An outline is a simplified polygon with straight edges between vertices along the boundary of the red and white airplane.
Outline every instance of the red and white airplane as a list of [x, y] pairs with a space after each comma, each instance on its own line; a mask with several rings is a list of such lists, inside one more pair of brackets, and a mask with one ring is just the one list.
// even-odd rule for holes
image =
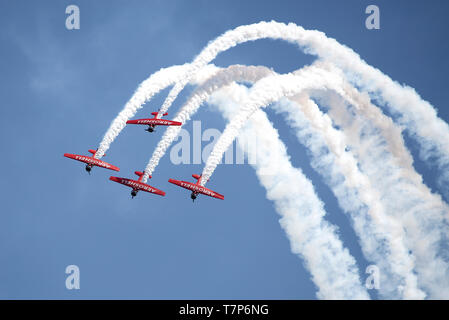
[[198, 180], [194, 183], [183, 181], [173, 179], [169, 179], [168, 181], [173, 184], [177, 185], [181, 187], [189, 190], [192, 191], [191, 195], [191, 199], [194, 201], [197, 197], [199, 193], [205, 195], [219, 199], [224, 200], [224, 196], [203, 186], [200, 185], [201, 181], [201, 175], [193, 174], [192, 177]]
[[[152, 118], [141, 119], [133, 120], [129, 120], [125, 123], [130, 124], [148, 125], [148, 128], [144, 130], [152, 133], [157, 125], [170, 126], [181, 126], [182, 124], [181, 122], [157, 118], [158, 112], [152, 112], [151, 115], [155, 116]], [[165, 116], [169, 114], [168, 113], [165, 113], [161, 116]]]
[[[139, 178], [138, 180], [134, 180], [130, 179], [111, 176], [109, 179], [112, 181], [119, 183], [132, 188], [131, 194], [133, 199], [137, 194], [141, 189], [143, 191], [156, 194], [163, 196], [165, 196], [165, 192], [142, 182], [141, 183], [144, 173], [139, 171], [135, 171], [135, 174], [140, 177]], [[151, 176], [148, 177], [151, 178]]]
[[116, 171], [120, 171], [121, 170], [117, 167], [103, 161], [95, 158], [95, 155], [97, 151], [95, 150], [90, 149], [89, 152], [92, 153], [92, 156], [88, 156], [71, 154], [65, 153], [64, 156], [72, 159], [86, 163], [86, 165], [85, 170], [90, 174], [92, 167], [96, 166]]

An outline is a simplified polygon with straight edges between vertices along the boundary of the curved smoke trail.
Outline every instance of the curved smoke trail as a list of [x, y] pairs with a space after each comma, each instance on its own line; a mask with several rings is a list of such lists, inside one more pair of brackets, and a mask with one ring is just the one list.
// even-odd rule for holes
[[[292, 251], [302, 257], [307, 268], [312, 275], [312, 279], [318, 288], [317, 297], [323, 299], [369, 299], [365, 288], [361, 285], [355, 260], [343, 246], [335, 227], [324, 220], [325, 212], [323, 203], [318, 199], [312, 184], [304, 175], [300, 169], [293, 167], [286, 152], [286, 148], [280, 139], [277, 131], [273, 127], [263, 112], [259, 110], [246, 124], [239, 138], [243, 150], [253, 153], [248, 156], [256, 159], [254, 166], [260, 182], [267, 191], [267, 198], [274, 201], [276, 210], [281, 216], [280, 223], [289, 238]], [[227, 99], [224, 103], [217, 104], [225, 118], [229, 119], [241, 107], [231, 99]], [[246, 150], [243, 146], [258, 140], [257, 150]], [[279, 165], [274, 166], [270, 161], [274, 158], [279, 159]]]
[[[425, 240], [419, 241], [415, 235], [411, 235], [410, 245], [420, 262], [419, 272], [422, 277], [422, 283], [429, 291], [433, 297], [447, 296], [446, 277], [448, 273], [448, 264], [443, 258], [438, 256], [438, 245], [442, 240], [443, 216], [448, 213], [444, 206], [432, 211], [429, 217], [429, 212], [423, 211], [422, 203], [415, 204], [409, 203], [407, 207], [397, 208], [407, 211], [415, 219], [410, 222], [402, 218], [402, 222], [412, 226], [414, 221], [426, 220], [423, 228], [417, 227], [407, 229], [414, 232], [418, 230], [417, 235], [422, 236], [431, 231], [432, 236], [427, 236]], [[235, 116], [232, 122], [228, 124], [223, 134], [215, 145], [203, 171], [203, 186], [221, 159], [223, 154], [232, 142], [248, 119], [259, 107], [263, 107], [278, 100], [284, 96], [292, 96], [304, 89], [304, 78], [296, 79], [288, 75], [266, 77], [254, 85], [247, 100], [243, 103], [243, 107]], [[433, 265], [439, 269], [430, 273], [426, 258], [432, 258]], [[408, 195], [418, 196], [417, 192], [421, 190], [413, 190], [413, 185], [407, 185]], [[387, 176], [396, 178], [395, 186], [404, 185], [402, 180], [395, 175], [391, 176], [391, 167], [390, 172]], [[404, 196], [404, 191], [396, 189], [394, 195]], [[409, 263], [403, 260], [406, 269], [411, 270]], [[385, 191], [391, 193], [392, 189], [387, 186], [383, 186]], [[438, 206], [438, 203], [427, 203], [427, 207]], [[322, 74], [328, 81], [332, 76]], [[370, 152], [377, 151], [380, 147], [375, 147]], [[372, 179], [379, 179], [379, 177], [372, 176]], [[376, 164], [382, 168], [383, 163]], [[414, 283], [413, 276], [409, 280]], [[404, 292], [413, 293], [413, 290]], [[423, 214], [427, 215], [423, 219]]]
[[316, 104], [306, 96], [301, 96], [292, 98], [299, 103], [284, 99], [273, 107], [276, 111], [284, 113], [290, 125], [295, 131], [301, 143], [305, 145], [312, 155], [312, 167], [322, 175], [326, 183], [330, 186], [338, 201], [341, 208], [351, 217], [356, 233], [360, 240], [362, 250], [367, 260], [373, 261], [381, 270], [381, 281], [382, 285], [379, 290], [382, 296], [389, 298], [422, 299], [426, 296], [418, 287], [417, 277], [414, 273], [414, 257], [405, 243], [406, 236], [401, 223], [394, 217], [388, 215], [383, 205], [380, 195], [366, 175], [359, 170], [358, 164], [351, 151], [347, 151], [346, 138], [341, 131], [335, 129], [329, 116], [322, 113]]
[[110, 145], [126, 125], [126, 121], [133, 116], [134, 116], [138, 109], [140, 109], [145, 102], [158, 92], [176, 81], [180, 74], [184, 74], [187, 69], [187, 64], [180, 66], [174, 66], [167, 68], [162, 68], [140, 84], [136, 91], [120, 113], [112, 122], [102, 140], [95, 155], [95, 158], [100, 159], [109, 148]]
[[[324, 217], [325, 213], [321, 202], [317, 197], [309, 180], [305, 178], [300, 170], [293, 168], [285, 153], [285, 147], [279, 139], [277, 134], [266, 119], [259, 121], [260, 129], [274, 135], [269, 138], [270, 142], [265, 153], [270, 152], [268, 159], [273, 159], [273, 153], [286, 163], [283, 168], [288, 170], [288, 174], [280, 172], [275, 175], [278, 182], [286, 185], [299, 184], [296, 190], [287, 195], [272, 197], [280, 214], [284, 217], [281, 222], [289, 237], [292, 247], [294, 252], [303, 256], [316, 284], [319, 289], [318, 296], [325, 299], [348, 298], [368, 298], [366, 291], [360, 286], [355, 264], [352, 256], [344, 249], [337, 235], [333, 226], [324, 221], [316, 220], [314, 216]], [[209, 96], [214, 91], [235, 81], [248, 82], [252, 83], [274, 72], [265, 67], [251, 67], [237, 65], [218, 71], [207, 81], [198, 88], [176, 116], [174, 121], [180, 121], [184, 124], [190, 117]], [[169, 127], [160, 141], [149, 163], [151, 170], [153, 170], [168, 147], [180, 131], [180, 127]], [[259, 165], [264, 162], [258, 162], [260, 179], [262, 172], [267, 170], [268, 164], [265, 159], [265, 165]], [[306, 230], [303, 234], [311, 234], [304, 239], [304, 235], [298, 239], [297, 230]], [[274, 187], [269, 185], [270, 180], [265, 178], [263, 185], [269, 190]], [[320, 261], [330, 261], [324, 264], [316, 265], [318, 255]], [[333, 280], [329, 280], [326, 275], [334, 274]], [[286, 217], [288, 212], [295, 213], [291, 218]], [[338, 270], [334, 270], [338, 266], [344, 266]], [[148, 175], [153, 172], [145, 170]], [[312, 260], [311, 254], [316, 255]], [[320, 238], [323, 240], [313, 241]], [[310, 212], [314, 212], [313, 216]]]
[[[384, 213], [376, 192], [371, 186], [366, 177], [359, 172], [354, 158], [347, 154], [343, 143], [335, 137], [339, 133], [328, 124], [326, 128], [322, 129], [322, 133], [327, 134], [327, 142], [335, 154], [340, 165], [345, 169], [345, 176], [364, 198], [361, 205], [349, 211], [354, 221], [358, 221], [356, 226], [360, 226], [357, 231], [362, 243], [367, 258], [373, 260], [385, 270], [393, 270], [391, 276], [384, 282], [389, 284], [382, 287], [383, 294], [390, 297], [423, 298], [424, 294], [417, 288], [416, 277], [413, 273], [413, 258], [409, 256], [408, 250], [404, 245], [402, 239], [404, 235], [400, 226]], [[254, 82], [266, 75], [275, 74], [270, 70], [264, 67], [231, 66], [214, 74], [214, 76], [199, 88], [195, 92], [185, 105], [181, 109], [175, 120], [185, 122], [209, 96], [210, 92], [235, 81]], [[180, 130], [179, 126], [168, 129], [159, 143], [147, 167], [146, 174], [151, 175], [160, 158], [177, 135]], [[374, 234], [369, 226], [369, 217], [360, 218], [356, 215], [362, 204], [367, 206], [378, 221], [374, 224], [387, 230], [378, 229]], [[309, 120], [319, 126], [327, 123], [321, 120], [324, 116], [317, 111]], [[388, 245], [386, 250], [394, 250], [389, 258], [382, 255], [388, 256], [391, 254], [380, 247], [386, 240]], [[335, 187], [334, 192], [342, 203], [345, 194], [338, 194], [339, 187]], [[396, 292], [400, 287], [405, 288], [400, 292]], [[327, 170], [332, 172], [331, 167]], [[378, 234], [383, 235], [379, 238]]]
[[[347, 139], [346, 143], [371, 186], [361, 177], [357, 177], [355, 186], [363, 189], [352, 204], [344, 203], [348, 210], [355, 210], [359, 202], [375, 207], [380, 201], [388, 215], [400, 222], [405, 229], [407, 244], [415, 257], [419, 283], [429, 292], [431, 298], [447, 298], [449, 294], [449, 275], [447, 247], [443, 242], [448, 240], [446, 229], [449, 218], [449, 210], [440, 195], [433, 193], [423, 182], [422, 177], [413, 169], [413, 160], [403, 141], [400, 127], [407, 131], [421, 146], [419, 157], [427, 163], [435, 163], [441, 172], [439, 182], [443, 192], [448, 192], [449, 169], [449, 126], [437, 116], [436, 110], [416, 93], [413, 88], [401, 85], [363, 61], [355, 52], [318, 31], [310, 31], [294, 24], [285, 24], [272, 21], [243, 26], [229, 31], [209, 43], [191, 64], [162, 69], [141, 84], [130, 100], [112, 123], [101, 142], [95, 157], [100, 158], [136, 111], [155, 94], [168, 86], [175, 84], [158, 113], [166, 112], [179, 93], [189, 81], [201, 82], [218, 72], [217, 68], [207, 66], [218, 54], [238, 44], [263, 38], [282, 39], [299, 45], [307, 53], [316, 55], [326, 63], [331, 75], [329, 79], [323, 79], [324, 71], [315, 70], [314, 75], [303, 77], [311, 67], [296, 73], [279, 76], [270, 75], [256, 84], [238, 113], [226, 128], [213, 150], [204, 169], [203, 185], [221, 159], [220, 152], [233, 141], [235, 136], [242, 130], [246, 132], [245, 125], [253, 113], [259, 114], [258, 108], [277, 101], [284, 96], [292, 97], [301, 90], [325, 92], [319, 99], [326, 102], [330, 109], [328, 114]], [[415, 288], [410, 259], [406, 257], [391, 270], [396, 273], [405, 268], [407, 273], [395, 280], [404, 282], [403, 297], [420, 297], [420, 292]], [[169, 128], [164, 143], [155, 153], [157, 161], [148, 164], [146, 172], [152, 171], [177, 132]], [[397, 239], [402, 238], [396, 231], [389, 229], [394, 252], [404, 254], [403, 248], [399, 250]], [[326, 159], [315, 161], [316, 168], [324, 175], [329, 174], [330, 166], [324, 166]], [[388, 109], [393, 119], [386, 116], [371, 103], [371, 99]], [[297, 128], [299, 136], [306, 145], [307, 141], [301, 133], [311, 129], [302, 125]], [[328, 184], [334, 187], [337, 195], [339, 190], [333, 176], [328, 175]], [[328, 139], [327, 143], [331, 153], [346, 152], [346, 149], [335, 149]], [[263, 185], [269, 190], [277, 187], [260, 176]], [[381, 194], [372, 199], [368, 198], [373, 188]], [[198, 97], [194, 111], [199, 107], [206, 94]], [[301, 74], [306, 83], [294, 83]], [[329, 94], [327, 89], [335, 91], [337, 95]], [[320, 134], [326, 141], [326, 135], [320, 130]], [[273, 85], [280, 91], [270, 90]], [[314, 146], [309, 146], [313, 155]], [[302, 105], [311, 103], [303, 100]], [[393, 120], [401, 126], [394, 126]], [[338, 164], [336, 156], [333, 160]], [[278, 206], [277, 198], [273, 198]], [[342, 167], [348, 163], [341, 163]]]
[[415, 263], [420, 285], [428, 291], [431, 298], [441, 299], [449, 297], [449, 271], [447, 253], [447, 214], [449, 210], [447, 204], [443, 202], [440, 196], [432, 193], [422, 182], [422, 178], [416, 173], [398, 164], [398, 159], [390, 151], [386, 142], [389, 138], [379, 134], [379, 130], [370, 117], [364, 117], [354, 116], [341, 99], [330, 98], [332, 99], [324, 99], [331, 108], [329, 113], [334, 121], [345, 134], [349, 146], [356, 157], [361, 168], [381, 195], [382, 201], [388, 213], [400, 220], [406, 231], [406, 241], [416, 257]]
[[291, 97], [305, 90], [331, 89], [344, 96], [341, 79], [336, 75], [327, 72], [321, 68], [313, 65], [299, 70], [294, 73], [279, 75], [267, 76], [256, 83], [250, 91], [247, 101], [242, 103], [242, 107], [235, 116], [232, 122], [228, 123], [223, 133], [215, 145], [211, 153], [203, 170], [201, 184], [202, 186], [206, 183], [221, 160], [223, 154], [232, 143], [239, 133], [241, 129], [255, 111], [272, 103], [277, 101], [283, 97]]
[[[367, 177], [358, 170], [356, 161], [345, 148], [344, 138], [341, 133], [333, 128], [331, 120], [320, 112], [317, 106], [313, 104], [302, 108], [305, 117], [297, 104], [285, 104], [292, 107], [279, 108], [283, 111], [288, 113], [294, 128], [298, 130], [298, 123], [309, 123], [319, 132], [319, 136], [325, 136], [325, 142], [318, 141], [317, 133], [312, 134], [310, 129], [306, 132], [297, 132], [301, 139], [314, 154], [314, 162], [320, 164], [315, 166], [331, 187], [344, 211], [349, 213], [354, 223], [355, 230], [361, 241], [362, 250], [367, 259], [376, 263], [382, 269], [382, 285], [380, 292], [384, 297], [391, 298], [422, 299], [426, 296], [418, 287], [416, 276], [413, 271], [414, 264], [413, 257], [404, 243], [405, 236], [401, 226], [396, 219], [391, 218], [385, 213], [377, 192], [372, 187]], [[213, 95], [210, 102], [217, 106], [227, 105], [228, 94], [220, 96], [218, 92]], [[276, 158], [271, 155], [265, 155], [272, 164], [273, 168], [280, 167], [280, 163], [272, 163]], [[322, 149], [329, 148], [333, 156], [322, 154]], [[348, 195], [355, 192], [355, 196], [348, 202]], [[257, 139], [257, 149], [261, 145]], [[252, 121], [252, 117], [247, 121]]]
[[[252, 66], [234, 65], [225, 69], [211, 73], [209, 79], [203, 83], [201, 85], [192, 95], [187, 102], [183, 105], [178, 113], [173, 120], [181, 122], [183, 126], [197, 110], [201, 106], [203, 102], [207, 100], [211, 93], [219, 88], [229, 84], [235, 81], [248, 82], [253, 83], [266, 76], [275, 73], [270, 69], [263, 66]], [[182, 126], [169, 126], [156, 147], [151, 158], [148, 163], [144, 173], [143, 181], [146, 182], [149, 176], [152, 175], [161, 158], [165, 153], [168, 148], [180, 132]]]
[[[123, 129], [126, 125], [126, 121], [133, 117], [140, 108], [157, 93], [176, 82], [188, 69], [188, 64], [163, 68], [153, 74], [147, 79], [141, 83], [131, 98], [126, 104], [124, 108], [112, 122], [102, 140], [95, 155], [95, 158], [100, 159], [105, 153], [109, 149], [110, 145]], [[206, 66], [199, 72], [195, 76], [190, 78], [194, 81], [201, 81], [201, 78], [205, 76], [208, 77], [216, 71], [216, 67], [212, 65], [213, 66]]]
[[313, 54], [340, 67], [347, 75], [350, 81], [376, 98], [392, 112], [418, 142], [421, 147], [420, 157], [426, 161], [435, 159], [437, 165], [442, 172], [441, 179], [442, 183], [449, 181], [449, 163], [449, 125], [439, 118], [435, 109], [430, 103], [421, 99], [414, 89], [406, 86], [402, 86], [377, 69], [369, 65], [356, 53], [351, 49], [339, 43], [334, 38], [329, 38], [322, 32], [314, 30], [307, 30], [293, 23], [285, 24], [274, 21], [268, 22], [263, 22], [238, 27], [225, 33], [209, 43], [194, 60], [189, 67], [184, 77], [179, 80], [172, 89], [161, 107], [159, 114], [166, 112], [182, 89], [195, 74], [214, 59], [219, 54], [239, 44], [264, 38], [279, 39], [298, 44], [306, 53]]
[[[449, 126], [437, 116], [436, 110], [427, 102], [421, 99], [413, 88], [402, 86], [378, 70], [368, 65], [351, 49], [338, 43], [335, 39], [327, 38], [324, 33], [314, 30], [306, 30], [292, 23], [286, 24], [273, 21], [269, 22], [261, 22], [236, 28], [225, 33], [209, 43], [191, 64], [170, 75], [171, 80], [162, 84], [152, 77], [144, 81], [119, 115], [113, 122], [101, 142], [96, 157], [100, 158], [108, 148], [110, 144], [123, 128], [126, 122], [142, 104], [149, 100], [155, 93], [171, 84], [176, 83], [160, 110], [159, 114], [166, 112], [179, 93], [194, 76], [220, 53], [242, 43], [267, 38], [285, 40], [297, 44], [304, 49], [306, 53], [314, 54], [342, 68], [352, 83], [365, 90], [378, 99], [390, 109], [392, 113], [398, 116], [398, 121], [405, 126], [421, 145], [420, 157], [425, 160], [434, 160], [442, 172], [440, 179], [443, 183], [449, 181], [449, 170], [445, 170], [449, 165]], [[443, 187], [446, 193], [448, 188]]]

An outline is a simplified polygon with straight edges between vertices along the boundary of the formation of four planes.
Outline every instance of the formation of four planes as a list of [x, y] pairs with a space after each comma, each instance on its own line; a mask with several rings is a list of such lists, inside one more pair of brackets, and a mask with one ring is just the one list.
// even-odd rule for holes
[[[110, 180], [132, 188], [131, 195], [133, 199], [139, 191], [143, 191], [163, 196], [165, 196], [165, 192], [142, 182], [144, 173], [139, 171], [135, 171], [135, 175], [139, 176], [138, 180], [124, 178], [112, 176], [111, 175]], [[172, 179], [167, 180], [171, 183], [191, 191], [191, 199], [194, 201], [200, 193], [201, 194], [219, 199], [224, 200], [224, 196], [201, 185], [201, 175], [193, 174], [192, 177], [196, 179], [196, 183]], [[96, 150], [88, 150], [93, 156], [78, 155], [65, 153], [64, 156], [72, 159], [86, 163], [85, 169], [89, 174], [94, 166], [96, 166], [116, 171], [120, 171], [121, 170], [117, 167], [99, 159], [95, 158]], [[146, 131], [153, 132], [156, 126], [179, 126], [183, 123], [175, 121], [162, 119], [158, 118], [158, 112], [152, 112], [153, 118], [132, 120], [128, 120], [127, 124], [149, 125]], [[165, 112], [163, 116], [168, 115]]]

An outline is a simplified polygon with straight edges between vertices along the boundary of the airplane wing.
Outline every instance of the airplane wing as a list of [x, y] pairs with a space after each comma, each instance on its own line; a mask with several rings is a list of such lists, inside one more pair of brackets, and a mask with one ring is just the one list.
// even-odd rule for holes
[[198, 192], [200, 193], [207, 196], [213, 197], [219, 199], [224, 200], [224, 196], [214, 191], [204, 187], [202, 187], [202, 189]]
[[165, 192], [149, 185], [135, 180], [130, 179], [111, 176], [110, 180], [124, 185], [132, 188], [136, 190], [143, 191], [156, 194], [163, 196], [165, 196]]
[[149, 125], [169, 126], [181, 126], [182, 124], [181, 122], [169, 120], [154, 118], [150, 118], [146, 119], [143, 119], [129, 120], [125, 123], [130, 124]]
[[182, 123], [177, 121], [169, 120], [158, 119], [158, 120], [162, 120], [160, 124], [159, 122], [158, 125], [173, 126], [181, 126], [182, 124]]
[[139, 190], [151, 193], [157, 194], [163, 196], [165, 196], [165, 192], [149, 185], [144, 185], [144, 187], [140, 188], [139, 189]]
[[97, 159], [93, 165], [101, 167], [115, 171], [119, 171], [121, 170], [117, 167], [103, 161]]
[[172, 179], [167, 180], [173, 184], [177, 185], [183, 188], [187, 189], [196, 193], [200, 193], [201, 194], [219, 199], [224, 200], [224, 196], [214, 191], [202, 186], [189, 182]]
[[193, 189], [196, 185], [192, 183], [184, 181], [177, 180], [173, 179], [170, 179], [167, 181], [173, 184], [177, 185], [188, 190], [194, 191], [193, 190]]
[[154, 120], [153, 118], [149, 118], [147, 119], [143, 119], [129, 120], [125, 123], [130, 124], [134, 124], [147, 125], [154, 124], [152, 120]]
[[119, 168], [101, 160], [91, 157], [82, 155], [78, 155], [65, 153], [64, 156], [71, 159], [89, 164], [93, 166], [103, 167], [104, 168], [116, 171], [120, 171], [120, 169]]

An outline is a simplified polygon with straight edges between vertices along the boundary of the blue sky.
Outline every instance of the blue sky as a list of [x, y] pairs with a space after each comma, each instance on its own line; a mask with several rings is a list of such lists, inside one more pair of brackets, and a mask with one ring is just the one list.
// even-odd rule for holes
[[[1, 80], [0, 94], [2, 98], [0, 134], [2, 177], [0, 181], [1, 206], [0, 225], [0, 298], [126, 298], [163, 298], [314, 299], [316, 289], [300, 259], [291, 253], [289, 243], [278, 221], [278, 216], [249, 165], [223, 165], [218, 168], [208, 186], [225, 195], [225, 202], [201, 196], [193, 205], [187, 193], [167, 183], [168, 178], [188, 180], [191, 174], [202, 171], [202, 165], [173, 165], [166, 155], [149, 183], [167, 192], [166, 198], [143, 194], [131, 201], [128, 189], [108, 181], [111, 172], [96, 168], [91, 176], [85, 173], [83, 166], [62, 156], [66, 152], [84, 154], [90, 148], [96, 148], [108, 126], [141, 82], [160, 68], [191, 61], [209, 41], [232, 27], [266, 20], [296, 23], [308, 29], [318, 29], [358, 52], [363, 59], [399, 82], [413, 86], [421, 96], [438, 108], [440, 117], [449, 122], [447, 79], [449, 48], [447, 39], [449, 2], [440, 1], [127, 1], [24, 1], [0, 1]], [[325, 202], [329, 220], [338, 226], [345, 245], [357, 259], [362, 274], [369, 262], [364, 259], [349, 221], [339, 208], [330, 190], [312, 169], [304, 149], [279, 117], [269, 111], [269, 116], [286, 144], [294, 164], [301, 167], [312, 180], [321, 199]], [[233, 64], [266, 65], [280, 72], [289, 72], [313, 61], [313, 57], [306, 55], [293, 46], [279, 41], [261, 40], [234, 48], [220, 55], [215, 62], [219, 67]], [[131, 177], [133, 170], [143, 170], [163, 130], [159, 129], [151, 135], [136, 127], [125, 128], [104, 159], [122, 168], [119, 176]], [[81, 13], [81, 30], [70, 31], [65, 28], [65, 7], [71, 4], [79, 5]], [[381, 14], [381, 30], [365, 29], [365, 7], [370, 4], [378, 4]], [[71, 264], [78, 265], [81, 271], [81, 290], [65, 289], [65, 267]], [[225, 123], [219, 115], [205, 109], [194, 118], [202, 121], [202, 128], [224, 129]], [[435, 188], [435, 172], [416, 158], [415, 166], [430, 187]], [[164, 90], [140, 111], [137, 116], [144, 116], [159, 108], [168, 91]], [[174, 104], [171, 114], [178, 109], [191, 90], [187, 88]], [[411, 151], [416, 154], [416, 145], [407, 139]]]

